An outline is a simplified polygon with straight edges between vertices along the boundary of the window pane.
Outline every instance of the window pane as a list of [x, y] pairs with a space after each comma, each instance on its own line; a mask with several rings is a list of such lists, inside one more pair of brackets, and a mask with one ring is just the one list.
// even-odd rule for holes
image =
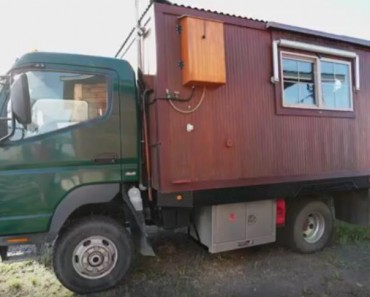
[[297, 103], [308, 105], [315, 105], [314, 95], [315, 91], [314, 88], [314, 84], [310, 83], [300, 83], [299, 86], [300, 91], [299, 94], [299, 102]]
[[4, 87], [4, 86], [0, 84], [0, 116], [2, 117], [6, 117], [6, 107], [5, 109], [6, 104], [8, 89], [8, 87]]
[[299, 62], [298, 65], [299, 73], [301, 81], [302, 80], [314, 81], [313, 80], [313, 64], [308, 62]]
[[321, 77], [323, 82], [333, 82], [334, 80], [334, 67], [333, 63], [325, 62], [321, 62]]
[[351, 104], [349, 99], [348, 101], [349, 95], [349, 90], [347, 86], [344, 86], [335, 93], [336, 101], [336, 107], [340, 109], [349, 109], [351, 108]]
[[323, 103], [325, 107], [331, 109], [335, 108], [335, 98], [333, 90], [333, 84], [329, 83], [322, 83], [322, 97]]
[[298, 62], [290, 59], [284, 59], [283, 62], [283, 66], [284, 76], [291, 76], [297, 78], [298, 76]]
[[342, 81], [340, 82], [346, 83], [348, 79], [349, 75], [348, 73], [349, 69], [349, 66], [344, 64], [335, 64], [335, 77], [336, 79]]
[[[6, 87], [1, 84], [0, 85], [0, 117], [7, 117], [7, 110], [6, 106], [7, 100], [8, 94], [7, 96], [8, 91], [8, 87]], [[8, 128], [11, 124], [11, 123], [12, 122], [3, 120], [1, 121], [0, 122], [0, 137], [4, 137], [5, 136], [10, 132]]]
[[293, 83], [288, 82], [284, 82], [284, 103], [288, 105], [294, 105], [298, 103], [299, 92], [298, 83], [292, 82]]
[[334, 109], [351, 109], [351, 100], [349, 76], [350, 65], [336, 62], [322, 62], [321, 65], [322, 94], [323, 103], [325, 108]]
[[309, 61], [305, 61], [289, 59], [284, 58], [283, 63], [284, 97], [284, 106], [295, 105], [310, 106], [315, 106], [316, 102], [315, 97], [314, 74], [314, 63]]
[[22, 137], [28, 137], [54, 131], [102, 116], [106, 112], [108, 95], [107, 94], [107, 81], [106, 76], [75, 73], [36, 71], [31, 71], [26, 73], [28, 79], [31, 104], [32, 123], [27, 128]]

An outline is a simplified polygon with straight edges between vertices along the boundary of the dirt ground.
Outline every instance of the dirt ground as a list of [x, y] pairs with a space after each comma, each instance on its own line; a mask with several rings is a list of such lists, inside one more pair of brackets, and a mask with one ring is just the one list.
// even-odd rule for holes
[[257, 296], [261, 297], [282, 296], [333, 296], [337, 297], [346, 296], [370, 296], [370, 242], [362, 242], [357, 244], [335, 245], [315, 254], [303, 255], [292, 252], [276, 244], [262, 246], [213, 255], [208, 253], [206, 249], [192, 240], [184, 233], [162, 233], [155, 238], [154, 243], [159, 256], [155, 258], [139, 258], [136, 268], [126, 281], [124, 285], [104, 295], [94, 294], [89, 296], [133, 296], [137, 297], [146, 296], [180, 296], [184, 297], [201, 296], [219, 296], [232, 297]]
[[[153, 243], [158, 256], [151, 258], [137, 256], [135, 268], [120, 287], [110, 291], [97, 294], [92, 294], [88, 297], [123, 297], [176, 296], [180, 297], [213, 296], [238, 297], [251, 296], [267, 297], [276, 296], [318, 296], [323, 297], [360, 296], [370, 296], [370, 241], [364, 241], [357, 243], [335, 244], [318, 253], [307, 255], [297, 254], [276, 244], [244, 249], [220, 254], [209, 254], [207, 250], [191, 239], [184, 232], [170, 233], [165, 231], [153, 236]], [[33, 262], [27, 266], [19, 266], [17, 273], [4, 269], [10, 264], [0, 264], [0, 296], [78, 296], [62, 288], [51, 272]], [[6, 280], [7, 274], [12, 273], [13, 278], [17, 278], [22, 271], [21, 283], [17, 286]], [[34, 279], [31, 284], [27, 286], [27, 278], [31, 274]], [[43, 284], [38, 275], [45, 277]]]

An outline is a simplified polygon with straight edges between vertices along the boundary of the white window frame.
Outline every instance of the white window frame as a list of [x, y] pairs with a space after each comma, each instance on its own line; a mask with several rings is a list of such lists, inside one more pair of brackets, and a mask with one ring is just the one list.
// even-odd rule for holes
[[[352, 75], [352, 63], [344, 60], [335, 59], [327, 58], [319, 58], [318, 56], [298, 53], [286, 51], [280, 51], [280, 75], [281, 79], [282, 99], [282, 106], [284, 107], [302, 109], [311, 109], [315, 110], [318, 109], [322, 110], [339, 111], [353, 111], [353, 98]], [[314, 64], [314, 80], [313, 78], [315, 89], [315, 105], [299, 104], [286, 104], [284, 97], [284, 86], [283, 63], [283, 59], [285, 58], [298, 61], [313, 62]], [[349, 68], [349, 75], [348, 79], [349, 83], [349, 92], [350, 108], [328, 108], [324, 106], [322, 94], [321, 64], [321, 62], [330, 62], [334, 63], [347, 65]]]
[[327, 110], [348, 111], [354, 111], [353, 96], [352, 72], [352, 63], [344, 60], [329, 58], [322, 58], [320, 59], [319, 60], [319, 67], [318, 69], [320, 70], [319, 75], [320, 79], [319, 81], [320, 101], [322, 101], [322, 89], [321, 68], [321, 62], [330, 62], [339, 64], [348, 65], [348, 72], [349, 78], [348, 76], [349, 86], [349, 90], [350, 108], [345, 109], [341, 108], [333, 108], [331, 109], [327, 108], [323, 108]]
[[278, 40], [274, 40], [272, 46], [273, 70], [273, 75], [270, 82], [275, 83], [279, 82], [279, 46], [292, 49], [308, 51], [317, 54], [326, 54], [338, 57], [352, 59], [354, 63], [355, 83], [355, 90], [358, 91], [360, 90], [360, 79], [361, 81], [360, 72], [360, 60], [359, 55], [355, 52], [348, 51], [327, 47], [316, 45], [295, 41], [283, 39]]
[[[317, 85], [318, 87], [317, 74], [317, 67], [318, 63], [317, 62], [318, 58], [316, 56], [306, 55], [302, 54], [283, 51], [281, 52], [280, 53], [281, 77], [282, 95], [282, 101], [283, 107], [299, 108], [310, 109], [317, 109], [318, 105], [319, 95]], [[313, 75], [313, 81], [315, 88], [315, 105], [301, 104], [286, 104], [284, 98], [284, 86], [283, 63], [283, 59], [285, 58], [297, 61], [310, 62], [314, 64]]]

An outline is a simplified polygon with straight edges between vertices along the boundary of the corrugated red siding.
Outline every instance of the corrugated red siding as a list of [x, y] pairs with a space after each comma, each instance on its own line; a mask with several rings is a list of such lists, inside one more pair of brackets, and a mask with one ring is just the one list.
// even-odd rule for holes
[[[159, 170], [153, 171], [154, 179], [159, 181], [156, 186], [162, 192], [238, 186], [356, 175], [365, 175], [370, 173], [370, 86], [365, 77], [370, 77], [370, 51], [351, 48], [360, 54], [361, 64], [361, 90], [354, 96], [355, 118], [279, 115], [276, 108], [279, 101], [276, 95], [276, 87], [269, 81], [272, 74], [272, 38], [284, 38], [329, 45], [338, 48], [349, 49], [348, 45], [301, 35], [265, 30], [260, 23], [183, 8], [159, 5], [156, 8], [158, 52], [158, 74], [156, 78], [157, 96], [164, 96], [166, 88], [172, 91], [180, 91], [183, 98], [189, 94], [190, 90], [181, 86], [181, 71], [177, 65], [180, 58], [180, 37], [176, 31], [177, 17], [184, 14], [224, 20], [226, 52], [227, 85], [214, 89], [207, 89], [205, 100], [199, 109], [190, 115], [183, 115], [173, 110], [168, 102], [158, 100], [150, 110], [152, 134], [156, 133], [153, 128], [157, 126], [159, 147], [152, 147], [152, 160], [157, 165]], [[202, 90], [197, 88], [195, 98], [189, 103], [174, 103], [184, 109], [195, 106], [200, 98]], [[191, 124], [195, 127], [193, 132], [186, 132], [186, 124]]]

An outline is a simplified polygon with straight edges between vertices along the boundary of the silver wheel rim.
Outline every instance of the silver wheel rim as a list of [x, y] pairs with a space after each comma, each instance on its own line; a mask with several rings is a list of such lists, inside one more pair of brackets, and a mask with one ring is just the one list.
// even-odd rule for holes
[[325, 229], [325, 220], [322, 214], [318, 213], [310, 213], [306, 218], [303, 224], [303, 236], [306, 242], [312, 244], [318, 242], [322, 237], [324, 233]]
[[103, 236], [91, 236], [81, 241], [76, 247], [73, 252], [72, 259], [73, 266], [76, 272], [81, 276], [88, 279], [98, 279], [103, 277], [109, 274], [115, 267], [117, 262], [118, 256], [117, 249], [115, 245], [112, 241], [107, 238]]

